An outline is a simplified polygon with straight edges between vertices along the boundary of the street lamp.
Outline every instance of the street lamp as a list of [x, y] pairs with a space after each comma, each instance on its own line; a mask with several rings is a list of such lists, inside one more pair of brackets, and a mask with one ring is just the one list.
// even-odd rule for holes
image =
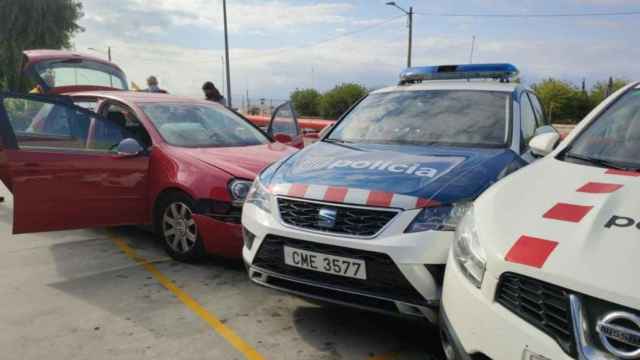
[[[111, 51], [111, 47], [109, 46], [108, 45], [106, 54], [108, 58], [108, 61], [111, 62], [112, 60]], [[105, 52], [91, 47], [87, 49], [90, 50], [100, 53], [105, 54]]]
[[227, 97], [227, 106], [232, 109], [231, 81], [230, 78], [229, 53], [228, 30], [227, 21], [227, 15], [226, 0], [223, 0], [223, 6], [224, 28], [225, 47], [226, 69], [226, 75]]
[[411, 67], [412, 57], [412, 39], [413, 17], [413, 7], [409, 7], [409, 11], [407, 11], [403, 8], [397, 5], [394, 1], [390, 1], [385, 4], [387, 5], [395, 7], [404, 13], [408, 16], [408, 26], [409, 30], [408, 37], [408, 50], [407, 63], [407, 67]]

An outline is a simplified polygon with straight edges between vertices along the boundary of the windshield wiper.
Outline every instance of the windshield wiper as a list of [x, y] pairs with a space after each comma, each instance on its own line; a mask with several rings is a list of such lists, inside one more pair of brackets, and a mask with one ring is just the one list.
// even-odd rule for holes
[[343, 144], [353, 144], [353, 142], [345, 140], [339, 139], [325, 139], [324, 142], [332, 143]]
[[564, 158], [568, 158], [575, 159], [582, 161], [602, 167], [610, 168], [618, 170], [628, 171], [635, 172], [640, 172], [640, 168], [633, 168], [622, 166], [612, 161], [607, 160], [593, 157], [576, 154], [569, 151], [564, 154]]

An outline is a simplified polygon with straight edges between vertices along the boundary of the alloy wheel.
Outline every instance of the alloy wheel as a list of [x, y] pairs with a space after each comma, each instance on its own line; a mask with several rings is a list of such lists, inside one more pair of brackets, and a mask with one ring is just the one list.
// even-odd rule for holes
[[185, 204], [181, 202], [176, 202], [170, 204], [165, 210], [163, 216], [162, 225], [163, 234], [166, 241], [173, 251], [184, 254], [190, 251], [195, 247], [197, 239], [197, 226], [193, 218], [191, 209]]

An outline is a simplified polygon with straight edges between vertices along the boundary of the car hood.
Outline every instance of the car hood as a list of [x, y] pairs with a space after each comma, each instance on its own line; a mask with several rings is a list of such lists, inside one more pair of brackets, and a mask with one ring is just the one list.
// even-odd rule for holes
[[[523, 164], [519, 157], [510, 150], [402, 145], [345, 145], [323, 142], [319, 142], [294, 155], [282, 164], [275, 174], [265, 181], [273, 188], [283, 184], [310, 186], [315, 187], [304, 194], [296, 194], [301, 197], [318, 197], [318, 190], [333, 188], [357, 189], [367, 193], [394, 194], [411, 198], [425, 199], [438, 203], [450, 203], [462, 200], [473, 199], [499, 178], [503, 170], [511, 164], [516, 164], [515, 169]], [[407, 208], [412, 206], [396, 206]]]
[[521, 273], [589, 295], [601, 298], [634, 308], [640, 308], [640, 289], [637, 276], [640, 272], [640, 264], [637, 257], [640, 252], [640, 204], [640, 174], [614, 171], [601, 168], [564, 162], [549, 157], [511, 176], [483, 195], [476, 203], [476, 221], [481, 242], [488, 255], [487, 269], [495, 276], [509, 271]]
[[287, 155], [294, 153], [297, 149], [278, 143], [272, 143], [263, 145], [238, 147], [218, 148], [178, 148], [179, 152], [208, 165], [218, 168], [226, 172], [235, 177], [244, 179], [253, 180], [260, 171], [270, 164], [275, 162]]

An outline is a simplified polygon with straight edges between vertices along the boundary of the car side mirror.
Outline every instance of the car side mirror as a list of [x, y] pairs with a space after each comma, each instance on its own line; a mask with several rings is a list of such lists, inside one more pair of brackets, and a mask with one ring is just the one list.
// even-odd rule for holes
[[138, 141], [132, 138], [125, 138], [117, 145], [116, 150], [118, 156], [123, 157], [132, 157], [140, 155], [144, 150]]
[[290, 144], [293, 142], [293, 138], [289, 135], [284, 133], [277, 133], [273, 135], [273, 139], [278, 142], [281, 143], [286, 144]]
[[532, 138], [529, 144], [531, 151], [534, 155], [539, 157], [543, 157], [549, 154], [556, 148], [559, 143], [561, 139], [560, 135], [556, 132], [546, 132], [548, 133], [543, 133]]

